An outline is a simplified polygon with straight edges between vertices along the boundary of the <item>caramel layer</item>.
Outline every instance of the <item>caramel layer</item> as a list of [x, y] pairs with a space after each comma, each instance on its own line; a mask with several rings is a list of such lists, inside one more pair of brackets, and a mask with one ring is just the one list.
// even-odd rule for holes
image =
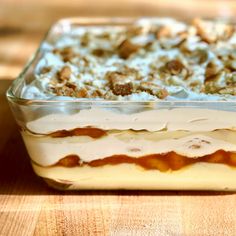
[[106, 131], [98, 128], [87, 127], [85, 128], [77, 128], [70, 130], [59, 130], [49, 134], [47, 135], [54, 138], [62, 138], [72, 136], [88, 136], [94, 138], [99, 138], [106, 135], [107, 134]]
[[125, 163], [135, 164], [149, 170], [154, 169], [164, 172], [170, 170], [178, 170], [184, 167], [192, 164], [201, 162], [214, 163], [225, 164], [231, 166], [236, 166], [236, 153], [228, 152], [220, 150], [212, 154], [200, 157], [195, 159], [182, 156], [174, 152], [170, 152], [165, 154], [154, 154], [143, 156], [136, 158], [130, 156], [124, 155], [113, 155], [102, 159], [96, 160], [89, 162], [84, 162], [80, 159], [78, 155], [69, 155], [61, 159], [57, 164], [63, 166], [67, 167], [71, 167], [87, 165], [93, 167], [98, 167], [106, 165], [116, 165], [120, 164]]

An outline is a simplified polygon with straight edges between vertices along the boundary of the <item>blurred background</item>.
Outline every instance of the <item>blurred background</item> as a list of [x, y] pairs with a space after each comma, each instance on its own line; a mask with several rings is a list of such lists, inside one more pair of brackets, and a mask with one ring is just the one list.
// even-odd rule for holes
[[169, 16], [181, 18], [191, 18], [196, 16], [211, 17], [219, 16], [220, 17], [233, 17], [236, 10], [236, 1], [232, 0], [102, 0], [98, 1], [94, 0], [42, 0], [38, 1], [28, 0], [0, 0], [0, 78], [9, 79], [15, 78], [34, 51], [45, 33], [51, 24], [60, 18], [64, 17], [79, 16], [87, 16], [91, 17], [102, 16]]

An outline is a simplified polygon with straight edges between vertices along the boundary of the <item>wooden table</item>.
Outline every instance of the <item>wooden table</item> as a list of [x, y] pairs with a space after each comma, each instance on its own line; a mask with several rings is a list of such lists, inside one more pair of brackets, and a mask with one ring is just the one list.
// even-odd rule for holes
[[[96, 191], [60, 192], [50, 189], [33, 173], [26, 150], [17, 129], [5, 98], [5, 92], [11, 81], [19, 72], [21, 68], [35, 49], [43, 35], [48, 22], [44, 23], [40, 31], [30, 29], [30, 22], [26, 22], [27, 30], [18, 27], [16, 18], [9, 20], [10, 26], [0, 20], [0, 28], [0, 236], [37, 235], [48, 235], [52, 236], [65, 235], [105, 235], [124, 236], [128, 235], [141, 236], [151, 235], [156, 236], [231, 236], [236, 235], [236, 194], [232, 193], [217, 192], [147, 191]], [[10, 4], [5, 12], [11, 13]], [[105, 12], [105, 4], [99, 12]], [[21, 14], [22, 8], [17, 14]], [[137, 15], [141, 13], [136, 10]], [[63, 1], [60, 1], [61, 6]]]

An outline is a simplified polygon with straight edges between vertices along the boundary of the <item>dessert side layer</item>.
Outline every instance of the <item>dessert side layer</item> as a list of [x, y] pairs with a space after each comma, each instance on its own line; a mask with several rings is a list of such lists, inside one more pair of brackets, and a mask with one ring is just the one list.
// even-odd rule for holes
[[64, 167], [51, 167], [49, 168], [41, 167], [32, 163], [35, 172], [40, 176], [52, 180], [64, 189], [138, 189], [148, 190], [149, 189], [158, 190], [162, 189], [171, 190], [232, 190], [230, 191], [236, 190], [236, 173], [235, 168], [223, 165], [204, 163], [198, 163], [175, 172], [161, 172], [154, 170], [147, 171], [137, 166], [128, 164], [122, 164], [114, 166], [106, 166], [94, 168], [89, 166], [68, 168]]
[[220, 130], [216, 131], [202, 133], [198, 132], [193, 133], [185, 131], [164, 132], [149, 132], [143, 131], [139, 132], [131, 131], [110, 131], [104, 136], [97, 138], [93, 138], [89, 136], [57, 137], [44, 136], [40, 137], [34, 136], [31, 134], [22, 133], [25, 142], [29, 153], [33, 161], [38, 164], [44, 166], [50, 166], [55, 164], [65, 157], [71, 155], [77, 155], [82, 162], [89, 162], [106, 158], [107, 157], [115, 155], [125, 155], [135, 158], [155, 154], [164, 154], [174, 152], [182, 156], [189, 158], [197, 158], [212, 154], [220, 150], [227, 152], [236, 152], [236, 135], [234, 131], [226, 130]]
[[90, 126], [106, 130], [127, 130], [131, 129], [136, 130], [159, 131], [163, 130], [168, 131], [186, 130], [187, 131], [212, 131], [218, 129], [225, 129], [236, 130], [236, 112], [232, 111], [219, 110], [224, 108], [224, 104], [218, 104], [218, 110], [194, 108], [183, 108], [161, 109], [157, 107], [150, 108], [146, 108], [142, 106], [134, 106], [128, 104], [124, 107], [117, 105], [110, 108], [98, 108], [94, 107], [78, 111], [78, 108], [74, 114], [72, 108], [64, 106], [51, 109], [50, 108], [42, 114], [42, 109], [34, 110], [34, 114], [37, 118], [31, 121], [26, 124], [26, 129], [37, 134], [46, 134], [63, 129], [68, 130], [80, 127], [85, 127]]

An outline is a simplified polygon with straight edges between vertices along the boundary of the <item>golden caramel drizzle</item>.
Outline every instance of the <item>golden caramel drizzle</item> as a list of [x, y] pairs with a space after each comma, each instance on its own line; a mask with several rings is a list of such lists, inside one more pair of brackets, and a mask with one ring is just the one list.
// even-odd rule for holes
[[184, 167], [192, 164], [201, 162], [210, 163], [226, 164], [227, 165], [236, 167], [236, 153], [223, 151], [224, 150], [219, 150], [212, 154], [203, 156], [198, 158], [189, 158], [178, 154], [174, 152], [170, 152], [165, 154], [155, 154], [147, 155], [136, 158], [130, 156], [124, 155], [113, 155], [102, 159], [94, 160], [90, 162], [82, 162], [78, 155], [69, 155], [61, 159], [56, 165], [64, 166], [65, 167], [69, 167], [82, 166], [87, 165], [91, 167], [98, 167], [108, 165], [116, 165], [126, 163], [135, 164], [149, 170], [154, 169], [164, 172], [170, 170], [178, 170]]

